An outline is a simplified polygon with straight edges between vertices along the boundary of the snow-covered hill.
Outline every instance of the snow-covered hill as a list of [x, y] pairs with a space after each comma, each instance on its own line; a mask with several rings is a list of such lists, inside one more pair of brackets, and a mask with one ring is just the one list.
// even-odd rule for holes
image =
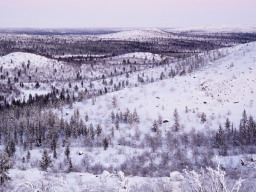
[[237, 25], [233, 26], [227, 26], [223, 25], [221, 26], [206, 26], [196, 27], [180, 28], [176, 28], [168, 29], [165, 31], [176, 32], [190, 32], [201, 33], [199, 32], [206, 33], [204, 32], [211, 33], [255, 33], [256, 31], [256, 27], [250, 26]]
[[[103, 137], [111, 137], [111, 143], [106, 151], [101, 147], [82, 146], [87, 142], [81, 137], [71, 142], [72, 149], [71, 153], [73, 166], [74, 169], [78, 170], [82, 163], [95, 168], [99, 167], [113, 170], [120, 169], [120, 165], [125, 165], [126, 162], [131, 161], [137, 158], [141, 159], [139, 163], [143, 161], [142, 166], [150, 165], [150, 161], [154, 162], [157, 167], [161, 163], [163, 156], [158, 155], [164, 153], [169, 150], [170, 146], [162, 145], [160, 149], [152, 152], [149, 146], [145, 144], [147, 140], [148, 135], [153, 135], [152, 130], [153, 121], [161, 119], [168, 121], [159, 127], [161, 136], [157, 135], [158, 137], [166, 139], [166, 134], [171, 130], [174, 123], [173, 114], [174, 109], [177, 109], [180, 117], [181, 132], [191, 132], [216, 130], [220, 124], [224, 123], [227, 117], [233, 122], [235, 127], [238, 127], [242, 111], [245, 109], [247, 113], [255, 117], [256, 106], [254, 102], [256, 87], [256, 61], [255, 57], [256, 49], [256, 43], [251, 43], [230, 48], [231, 54], [213, 62], [191, 73], [181, 76], [177, 76], [152, 83], [135, 87], [127, 88], [90, 99], [86, 99], [75, 103], [71, 106], [66, 105], [61, 109], [56, 108], [52, 111], [67, 120], [71, 120], [74, 110], [79, 110], [79, 116], [88, 127], [100, 125], [103, 129]], [[57, 177], [61, 177], [60, 185], [56, 186], [58, 190], [65, 188], [72, 189], [71, 183], [77, 183], [73, 189], [81, 190], [81, 187], [88, 187], [91, 182], [95, 187], [110, 188], [118, 185], [122, 187], [120, 179], [117, 174], [111, 174], [105, 171], [98, 175], [86, 173], [69, 173], [64, 178], [63, 174], [48, 174], [52, 179], [58, 181]], [[16, 178], [15, 186], [23, 188], [31, 188], [38, 184], [42, 177], [42, 172], [33, 169], [34, 163], [40, 161], [42, 150], [41, 148], [34, 148], [31, 152], [30, 166], [24, 173], [17, 170], [11, 170], [11, 176]], [[157, 191], [162, 190], [159, 186], [170, 185], [168, 189], [172, 188], [175, 190], [180, 189], [181, 180], [172, 180], [171, 177], [151, 178], [134, 177], [128, 176], [125, 181], [131, 183], [124, 186], [134, 187], [137, 191], [139, 186], [144, 190], [146, 186], [152, 183], [149, 188], [156, 188]], [[112, 127], [116, 126], [111, 119], [112, 113], [117, 114], [124, 113], [128, 110], [134, 114], [135, 109], [139, 117], [139, 122], [130, 124], [120, 122], [118, 129]], [[57, 151], [58, 159], [53, 160], [55, 165], [54, 169], [58, 166], [63, 166], [62, 162], [65, 162], [64, 147], [59, 147]], [[233, 169], [239, 166], [239, 162], [238, 157], [233, 156], [236, 161], [232, 164]], [[17, 151], [19, 162], [24, 154], [22, 149]], [[148, 71], [153, 70], [158, 73], [165, 67], [159, 66], [158, 68], [148, 69]], [[207, 121], [205, 123], [201, 121], [201, 114], [205, 112]], [[44, 179], [44, 185], [49, 185], [53, 187], [51, 181]], [[17, 163], [16, 168], [22, 169], [23, 163]], [[101, 137], [97, 137], [94, 141], [97, 143], [100, 142]], [[222, 158], [221, 160], [225, 166], [228, 160]], [[35, 174], [35, 178], [28, 177], [29, 174]], [[84, 117], [89, 114], [88, 122]], [[174, 174], [182, 177], [178, 172]], [[140, 186], [136, 181], [140, 180]], [[115, 104], [112, 103], [115, 97]], [[133, 167], [134, 170], [138, 168]]]
[[138, 30], [133, 30], [123, 31], [115, 33], [100, 35], [96, 36], [99, 38], [103, 39], [120, 40], [140, 40], [140, 41], [152, 39], [157, 38], [168, 38], [172, 37], [170, 34], [159, 29], [136, 29]]
[[[256, 90], [256, 63], [255, 59], [256, 47], [256, 43], [249, 43], [251, 44], [237, 46], [231, 49], [233, 53], [228, 56], [214, 62], [190, 74], [182, 76], [177, 76], [173, 78], [133, 88], [130, 88], [116, 92], [111, 93], [97, 98], [97, 104], [93, 105], [87, 101], [74, 104], [74, 108], [80, 109], [81, 114], [89, 113], [94, 122], [100, 121], [108, 124], [111, 110], [112, 108], [111, 104], [113, 96], [116, 96], [118, 100], [118, 107], [114, 111], [120, 111], [125, 112], [127, 107], [131, 111], [136, 109], [141, 119], [141, 123], [140, 127], [143, 132], [148, 132], [153, 122], [159, 115], [171, 121], [165, 125], [163, 129], [169, 129], [173, 123], [172, 114], [175, 108], [177, 108], [184, 128], [188, 130], [195, 129], [205, 129], [203, 128], [217, 129], [219, 124], [223, 124], [227, 116], [237, 128], [242, 111], [246, 109], [249, 114], [255, 115], [256, 106], [254, 102]], [[200, 120], [200, 114], [204, 112], [207, 115], [208, 123], [203, 125]], [[184, 112], [187, 106], [188, 112]], [[86, 104], [86, 108], [82, 107]], [[105, 111], [108, 113], [101, 113]]]

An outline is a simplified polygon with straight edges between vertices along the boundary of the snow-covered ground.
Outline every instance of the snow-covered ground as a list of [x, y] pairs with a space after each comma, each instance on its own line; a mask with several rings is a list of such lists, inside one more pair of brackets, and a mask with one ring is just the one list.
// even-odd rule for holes
[[[129, 88], [116, 92], [111, 93], [98, 97], [95, 106], [90, 100], [74, 103], [74, 109], [79, 108], [82, 117], [86, 114], [90, 114], [90, 119], [95, 122], [99, 121], [111, 125], [110, 118], [112, 110], [116, 112], [120, 111], [125, 112], [127, 108], [132, 112], [136, 108], [141, 121], [140, 127], [143, 131], [148, 132], [154, 120], [158, 119], [159, 115], [171, 121], [164, 125], [164, 129], [169, 129], [173, 123], [172, 115], [175, 108], [177, 108], [184, 128], [188, 130], [194, 129], [199, 130], [206, 129], [217, 129], [219, 125], [224, 123], [227, 117], [234, 123], [234, 126], [238, 128], [239, 123], [243, 110], [246, 109], [247, 113], [255, 117], [255, 112], [256, 106], [254, 102], [256, 89], [256, 63], [254, 58], [256, 51], [256, 42], [251, 44], [239, 46], [233, 48], [233, 53], [204, 67], [199, 70], [183, 76], [177, 76], [173, 78], [160, 81], [146, 85], [142, 85], [138, 87]], [[200, 115], [203, 111], [206, 115], [208, 120], [206, 124], [201, 124]], [[113, 96], [116, 96], [118, 101], [118, 108], [113, 108], [111, 104]], [[184, 112], [186, 107], [188, 108], [188, 113]], [[67, 106], [64, 110], [70, 111]], [[69, 112], [70, 116], [73, 113]]]
[[180, 173], [176, 172], [170, 173], [170, 177], [161, 177], [157, 178], [143, 177], [126, 177], [122, 172], [118, 172], [114, 174], [109, 172], [105, 171], [101, 174], [95, 175], [88, 173], [70, 173], [66, 174], [62, 173], [45, 173], [40, 171], [36, 169], [30, 169], [25, 171], [11, 170], [10, 174], [15, 180], [11, 182], [15, 186], [13, 191], [34, 191], [47, 189], [49, 191], [61, 191], [65, 192], [72, 191], [76, 192], [87, 191], [102, 191], [106, 192], [123, 191], [135, 192], [139, 191], [144, 192], [149, 190], [152, 191], [181, 191], [181, 184], [183, 177]]
[[115, 58], [125, 59], [129, 58], [127, 59], [132, 58], [143, 59], [147, 59], [153, 61], [151, 60], [161, 61], [161, 55], [157, 54], [153, 54], [149, 52], [133, 52], [135, 53], [130, 53], [124, 54], [114, 57]]
[[168, 29], [165, 31], [176, 32], [193, 32], [198, 33], [202, 32], [215, 33], [225, 33], [230, 32], [235, 33], [233, 32], [242, 33], [240, 32], [247, 33], [251, 33], [256, 32], [256, 27], [254, 26], [237, 25], [231, 26], [222, 25], [220, 26], [206, 26], [194, 27], [180, 28], [176, 28]]
[[119, 32], [109, 34], [99, 35], [95, 36], [101, 39], [121, 40], [138, 40], [145, 41], [150, 39], [159, 38], [169, 38], [173, 36], [168, 33], [156, 28], [154, 29], [143, 29], [131, 30]]

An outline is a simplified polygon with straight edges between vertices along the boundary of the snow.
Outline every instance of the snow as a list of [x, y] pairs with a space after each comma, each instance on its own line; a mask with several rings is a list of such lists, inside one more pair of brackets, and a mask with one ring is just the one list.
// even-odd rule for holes
[[121, 40], [147, 40], [157, 38], [170, 38], [171, 36], [170, 34], [159, 29], [154, 29], [142, 29], [123, 31], [109, 34], [99, 35], [95, 36], [101, 39]]
[[[115, 174], [111, 174], [106, 171], [99, 175], [95, 175], [88, 173], [76, 173], [74, 172], [65, 174], [63, 173], [51, 173], [43, 172], [39, 170], [35, 169], [31, 169], [22, 171], [11, 169], [10, 172], [10, 176], [16, 179], [11, 182], [15, 186], [15, 190], [20, 191], [23, 189], [25, 191], [35, 191], [41, 189], [46, 188], [51, 191], [103, 191], [135, 191], [145, 191], [149, 190], [160, 191], [165, 187], [167, 189], [176, 191], [180, 191], [181, 181], [172, 181], [167, 177], [158, 177], [154, 178], [144, 177], [126, 177], [121, 171]], [[180, 175], [179, 173], [175, 172], [174, 174]]]
[[180, 28], [176, 28], [168, 29], [165, 31], [176, 32], [194, 32], [198, 33], [202, 32], [217, 33], [222, 33], [233, 32], [242, 33], [240, 32], [247, 33], [252, 33], [256, 32], [256, 27], [254, 26], [236, 25], [232, 26], [228, 25], [222, 25], [218, 26], [204, 26], [194, 27]]
[[[155, 120], [161, 115], [165, 119], [171, 120], [162, 126], [163, 131], [170, 129], [173, 123], [173, 119], [172, 115], [175, 108], [177, 108], [184, 131], [210, 129], [218, 129], [219, 124], [223, 124], [227, 117], [233, 122], [235, 127], [238, 127], [241, 116], [243, 110], [246, 109], [248, 114], [255, 116], [254, 112], [256, 108], [254, 100], [256, 89], [256, 65], [254, 60], [256, 49], [256, 43], [252, 43], [247, 45], [240, 45], [232, 48], [232, 54], [219, 60], [212, 62], [211, 64], [184, 76], [177, 76], [171, 79], [168, 79], [145, 85], [140, 85], [137, 87], [129, 88], [116, 92], [104, 95], [97, 98], [97, 104], [93, 105], [91, 101], [76, 102], [73, 106], [79, 109], [81, 115], [90, 114], [90, 119], [89, 123], [93, 123], [97, 122], [106, 124], [106, 127], [112, 126], [110, 119], [112, 109], [116, 112], [125, 112], [128, 107], [131, 112], [136, 108], [141, 122], [139, 126], [140, 131], [147, 133]], [[113, 96], [117, 96], [118, 105], [117, 109], [113, 109], [111, 104]], [[205, 112], [208, 120], [205, 124], [201, 123], [200, 116], [201, 112]], [[71, 114], [68, 117], [72, 116], [72, 111], [67, 107], [63, 109]], [[151, 72], [157, 74], [158, 69], [155, 69]], [[185, 113], [186, 105], [188, 108], [189, 113]], [[150, 69], [143, 72], [146, 73], [153, 69]]]
[[114, 60], [116, 58], [126, 59], [124, 58], [130, 58], [145, 59], [145, 58], [152, 61], [154, 58], [156, 62], [157, 61], [161, 61], [161, 55], [157, 54], [155, 54], [148, 52], [135, 52], [133, 53], [129, 53], [121, 55], [114, 57], [113, 56]]
[[[0, 57], [0, 64], [1, 64], [6, 68], [13, 69], [22, 65], [23, 62], [26, 66], [28, 61], [28, 60], [36, 66], [39, 67], [48, 63], [49, 63], [49, 59], [45, 57], [30, 53], [18, 52], [15, 52], [11, 53], [2, 57]], [[55, 63], [57, 61], [52, 60], [50, 61]], [[10, 62], [12, 59], [13, 63]]]

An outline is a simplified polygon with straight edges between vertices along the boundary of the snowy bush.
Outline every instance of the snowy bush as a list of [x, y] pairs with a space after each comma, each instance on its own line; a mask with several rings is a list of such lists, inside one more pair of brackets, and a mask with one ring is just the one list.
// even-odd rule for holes
[[244, 180], [240, 178], [231, 185], [227, 182], [228, 178], [226, 177], [226, 173], [223, 169], [222, 171], [220, 163], [217, 156], [216, 158], [217, 166], [216, 170], [210, 167], [207, 167], [204, 171], [202, 168], [201, 172], [197, 172], [193, 170], [192, 171], [184, 170], [184, 174], [185, 178], [182, 189], [182, 191], [209, 192], [228, 192], [239, 191]]

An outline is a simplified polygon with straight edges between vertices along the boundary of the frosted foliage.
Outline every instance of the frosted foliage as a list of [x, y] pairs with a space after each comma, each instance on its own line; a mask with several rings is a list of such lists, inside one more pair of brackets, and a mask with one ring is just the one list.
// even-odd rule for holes
[[241, 187], [244, 180], [240, 178], [236, 181], [233, 182], [233, 185], [228, 185], [227, 183], [226, 172], [221, 169], [221, 166], [218, 157], [216, 157], [217, 166], [216, 169], [210, 168], [212, 167], [207, 167], [206, 170], [203, 170], [200, 172], [184, 170], [185, 180], [184, 179], [183, 191], [192, 191], [190, 190], [197, 192], [205, 191], [210, 192], [233, 192], [238, 191]]

